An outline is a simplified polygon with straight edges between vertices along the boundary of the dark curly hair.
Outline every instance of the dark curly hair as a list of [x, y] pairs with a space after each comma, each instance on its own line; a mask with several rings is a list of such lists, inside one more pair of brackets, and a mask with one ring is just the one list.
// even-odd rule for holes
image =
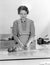
[[21, 10], [25, 10], [27, 13], [28, 15], [29, 13], [29, 11], [27, 7], [25, 6], [20, 6], [18, 9], [18, 13], [19, 15]]

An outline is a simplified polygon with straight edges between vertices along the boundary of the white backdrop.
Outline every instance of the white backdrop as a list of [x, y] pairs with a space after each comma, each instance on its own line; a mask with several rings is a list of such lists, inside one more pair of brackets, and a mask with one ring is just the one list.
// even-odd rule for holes
[[[50, 25], [50, 0], [0, 0], [0, 34], [10, 34], [11, 32], [10, 26], [11, 28], [13, 24], [13, 21], [19, 18], [19, 15], [17, 13], [17, 8], [21, 5], [25, 5], [29, 8], [30, 14], [29, 12], [28, 18], [32, 19], [34, 21], [36, 33], [37, 36], [41, 35], [45, 30], [47, 27], [49, 23]], [[46, 32], [47, 32], [47, 31], [46, 30]]]

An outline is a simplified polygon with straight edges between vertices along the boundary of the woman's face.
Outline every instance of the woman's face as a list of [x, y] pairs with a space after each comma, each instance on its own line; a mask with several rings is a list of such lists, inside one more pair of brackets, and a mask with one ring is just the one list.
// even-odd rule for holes
[[22, 18], [26, 18], [27, 16], [27, 12], [25, 10], [21, 10], [20, 13], [20, 17]]

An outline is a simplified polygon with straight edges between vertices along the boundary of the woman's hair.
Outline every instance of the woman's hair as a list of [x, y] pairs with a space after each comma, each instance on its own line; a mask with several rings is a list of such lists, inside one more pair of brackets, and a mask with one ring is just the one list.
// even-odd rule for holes
[[29, 13], [29, 11], [27, 7], [25, 6], [19, 6], [18, 11], [18, 13], [19, 15], [21, 10], [25, 10], [27, 13], [28, 15]]

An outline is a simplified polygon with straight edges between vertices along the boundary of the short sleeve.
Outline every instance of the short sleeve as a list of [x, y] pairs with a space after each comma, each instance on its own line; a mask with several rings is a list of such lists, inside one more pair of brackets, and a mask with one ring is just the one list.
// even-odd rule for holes
[[13, 26], [12, 31], [13, 35], [17, 35], [18, 30], [18, 26], [16, 25], [18, 25], [16, 20], [13, 24]]
[[34, 23], [35, 22], [31, 21], [30, 28], [30, 33], [31, 37], [34, 37], [35, 35], [35, 28]]

